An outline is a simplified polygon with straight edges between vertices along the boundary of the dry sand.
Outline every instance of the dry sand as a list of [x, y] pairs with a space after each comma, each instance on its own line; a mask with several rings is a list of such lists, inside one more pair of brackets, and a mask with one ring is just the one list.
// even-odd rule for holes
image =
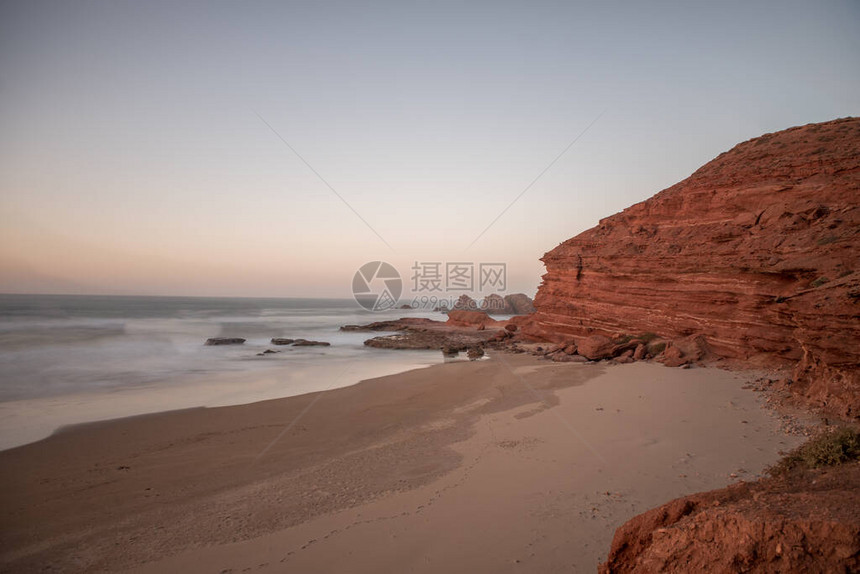
[[714, 369], [671, 369], [647, 363], [613, 366], [551, 363], [523, 355], [497, 354], [488, 360], [433, 366], [330, 391], [239, 406], [179, 411], [77, 427], [33, 444], [0, 453], [2, 510], [0, 561], [3, 570], [181, 572], [592, 572], [607, 553], [614, 529], [631, 516], [680, 495], [719, 487], [740, 478], [750, 479], [800, 440], [780, 433], [776, 417], [758, 405], [758, 394], [744, 389], [745, 375]]

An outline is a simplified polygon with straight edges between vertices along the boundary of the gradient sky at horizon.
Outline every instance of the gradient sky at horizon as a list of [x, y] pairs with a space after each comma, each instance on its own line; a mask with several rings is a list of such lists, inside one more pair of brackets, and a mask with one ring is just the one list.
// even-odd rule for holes
[[[349, 297], [353, 272], [367, 260], [388, 260], [408, 279], [413, 261], [507, 262], [509, 290], [533, 294], [541, 278], [543, 253], [606, 217], [669, 186], [740, 141], [792, 126], [860, 114], [860, 6], [859, 2], [569, 2], [201, 2], [0, 1], [0, 292]], [[469, 249], [469, 244], [590, 123], [592, 127]], [[260, 120], [262, 116], [393, 248], [388, 247]]]

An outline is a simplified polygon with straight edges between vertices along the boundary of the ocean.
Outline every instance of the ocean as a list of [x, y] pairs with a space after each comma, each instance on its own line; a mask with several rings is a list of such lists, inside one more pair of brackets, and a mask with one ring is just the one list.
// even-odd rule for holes
[[[339, 326], [410, 316], [444, 319], [440, 314], [396, 309], [383, 312], [368, 312], [351, 299], [155, 297], [120, 296], [0, 295], [0, 450], [38, 440], [67, 425], [183, 408], [223, 406], [296, 395], [354, 384], [360, 380], [427, 366], [444, 361], [439, 351], [411, 351], [365, 348], [363, 340], [381, 333], [340, 333]], [[304, 338], [331, 342], [331, 347], [272, 346], [269, 340], [274, 337]], [[244, 345], [204, 346], [209, 337], [245, 337]], [[280, 352], [263, 356], [256, 355], [268, 348]]]

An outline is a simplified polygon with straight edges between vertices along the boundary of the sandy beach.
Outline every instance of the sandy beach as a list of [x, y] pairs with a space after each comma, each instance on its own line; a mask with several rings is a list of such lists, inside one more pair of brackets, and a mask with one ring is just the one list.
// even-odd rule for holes
[[860, 572], [860, 74], [860, 1], [816, 3], [626, 3], [622, 9], [603, 2], [145, 2], [4, 0], [0, 13], [0, 573], [355, 574], [631, 574]]
[[2, 566], [6, 571], [96, 571], [277, 572], [592, 571], [606, 554], [615, 528], [633, 515], [675, 497], [752, 478], [800, 439], [783, 435], [773, 414], [759, 406], [757, 393], [743, 388], [747, 377], [718, 369], [672, 369], [646, 362], [627, 365], [555, 364], [526, 355], [496, 354], [487, 360], [444, 364], [362, 382], [351, 387], [240, 406], [183, 410], [74, 427], [36, 443], [2, 452]]

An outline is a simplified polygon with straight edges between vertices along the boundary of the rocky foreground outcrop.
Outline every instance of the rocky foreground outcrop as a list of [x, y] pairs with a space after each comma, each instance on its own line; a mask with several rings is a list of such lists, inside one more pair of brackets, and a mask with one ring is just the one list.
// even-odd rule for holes
[[723, 489], [680, 498], [633, 518], [617, 530], [608, 559], [600, 568], [601, 574], [706, 572], [732, 574], [739, 572], [860, 572], [860, 462], [833, 468], [808, 471], [788, 477], [766, 479], [753, 484], [741, 483]]
[[860, 183], [860, 119], [850, 118], [798, 127], [752, 139], [717, 157], [685, 180], [636, 205], [600, 221], [599, 225], [559, 245], [542, 258], [547, 270], [535, 300], [536, 314], [519, 324], [527, 337], [568, 346], [582, 345], [584, 337], [606, 337], [615, 342], [642, 334], [667, 340], [677, 363], [683, 363], [683, 351], [672, 341], [694, 341], [696, 354], [742, 360], [748, 364], [793, 367], [792, 380], [786, 382], [792, 393], [811, 404], [842, 416], [860, 417]]

